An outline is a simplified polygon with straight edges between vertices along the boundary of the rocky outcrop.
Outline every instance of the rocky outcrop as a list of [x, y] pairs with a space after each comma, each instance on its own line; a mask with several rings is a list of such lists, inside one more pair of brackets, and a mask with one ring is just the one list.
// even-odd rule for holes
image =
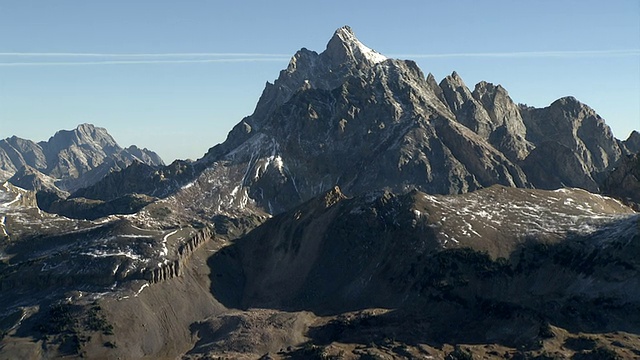
[[465, 84], [460, 76], [454, 71], [451, 75], [446, 77], [441, 81], [440, 86], [443, 90], [443, 94], [449, 107], [455, 115], [456, 120], [483, 138], [488, 139], [493, 129], [493, 125], [490, 117], [486, 110], [474, 97]]
[[[153, 284], [182, 275], [185, 268], [189, 266], [189, 261], [195, 251], [215, 236], [208, 227], [197, 230], [193, 235], [176, 247], [175, 253], [158, 258], [149, 251], [149, 236], [131, 234], [131, 229], [122, 220], [104, 225], [94, 226], [84, 231], [74, 231], [53, 235], [42, 235], [28, 239], [15, 237], [10, 244], [4, 243], [0, 253], [17, 253], [10, 263], [0, 263], [0, 290], [15, 289], [35, 292], [53, 288], [78, 288], [100, 290], [112, 287], [114, 283], [123, 283], [133, 280], [146, 280]], [[22, 202], [29, 201], [26, 191], [21, 199]], [[7, 301], [10, 296], [0, 296], [0, 301]], [[30, 250], [32, 245], [38, 245], [37, 250]], [[65, 242], [73, 245], [56, 246]], [[109, 244], [105, 245], [104, 240], [109, 240]], [[145, 263], [155, 265], [145, 267]], [[154, 242], [153, 246], [157, 248], [158, 243]]]
[[32, 141], [23, 139], [14, 136], [0, 141], [0, 168], [6, 174], [10, 175], [4, 179], [7, 179], [17, 171], [26, 165], [28, 165], [38, 170], [45, 171], [47, 167], [46, 157], [42, 148], [40, 145]]
[[177, 252], [177, 258], [174, 260], [167, 260], [166, 262], [160, 263], [157, 267], [144, 269], [142, 272], [142, 277], [152, 283], [158, 283], [176, 277], [181, 276], [183, 269], [188, 266], [188, 262], [194, 251], [195, 251], [206, 242], [211, 240], [214, 236], [213, 232], [208, 227], [195, 232], [197, 233], [179, 246]]
[[640, 154], [625, 156], [619, 164], [608, 176], [602, 183], [602, 192], [613, 197], [617, 198], [633, 207], [636, 211], [640, 211]]
[[132, 156], [134, 162], [140, 162], [146, 164], [153, 165], [157, 166], [164, 165], [164, 162], [158, 154], [146, 148], [139, 149], [136, 145], [132, 145], [124, 149], [124, 151]]
[[90, 124], [82, 124], [73, 130], [63, 130], [59, 131], [47, 141], [40, 144], [47, 155], [48, 160], [47, 173], [56, 178], [67, 177], [76, 178], [94, 168], [105, 161], [105, 159], [118, 153], [122, 150], [104, 128], [97, 128]]
[[633, 130], [629, 136], [626, 140], [621, 142], [621, 146], [627, 154], [636, 154], [640, 153], [640, 132]]
[[532, 146], [525, 140], [526, 130], [518, 108], [503, 87], [482, 81], [476, 85], [473, 93], [469, 90], [459, 75], [454, 71], [450, 76], [443, 79], [439, 86], [448, 106], [455, 115], [456, 120], [480, 136], [506, 155], [511, 160], [516, 161], [524, 159]]
[[589, 170], [578, 154], [569, 147], [554, 141], [547, 141], [538, 144], [536, 148], [528, 154], [527, 158], [520, 164], [522, 168], [528, 176], [528, 180], [537, 188], [546, 189], [557, 189], [565, 187], [576, 187], [585, 189], [594, 192], [598, 192], [599, 188], [597, 183], [593, 178]]
[[[341, 28], [334, 34], [325, 51], [319, 54], [303, 49], [296, 54], [274, 84], [266, 87], [254, 112], [233, 129], [224, 143], [211, 149], [200, 162], [217, 173], [229, 173], [221, 184], [203, 175], [187, 192], [211, 197], [209, 203], [236, 204], [235, 200], [219, 201], [231, 194], [249, 198], [259, 207], [272, 214], [288, 209], [337, 185], [348, 193], [357, 194], [386, 187], [399, 191], [417, 188], [433, 193], [456, 193], [470, 191], [497, 183], [509, 186], [529, 186], [526, 177], [517, 164], [487, 142], [491, 128], [479, 135], [459, 124], [454, 115], [459, 109], [444, 103], [448, 93], [424, 75], [414, 62], [388, 59], [374, 52], [357, 40], [350, 28]], [[461, 102], [468, 101], [477, 105], [477, 110], [484, 114], [482, 124], [492, 124], [490, 116], [468, 90]], [[493, 112], [497, 118], [508, 111], [494, 105]]]
[[[527, 128], [527, 139], [537, 147], [543, 144], [555, 143], [569, 149], [578, 159], [583, 172], [574, 172], [573, 177], [580, 179], [586, 175], [591, 178], [589, 182], [598, 183], [605, 174], [615, 166], [621, 157], [622, 151], [610, 128], [605, 122], [594, 110], [572, 97], [566, 97], [556, 101], [546, 108], [540, 109], [521, 107], [524, 122]], [[563, 160], [556, 157], [541, 159], [549, 168], [562, 169], [564, 165]], [[544, 188], [554, 188], [553, 183], [533, 182], [534, 186]], [[584, 187], [584, 182], [567, 182], [565, 186]], [[535, 162], [531, 158], [528, 163]]]
[[509, 158], [515, 161], [521, 160], [525, 158], [534, 146], [526, 141], [526, 134], [527, 130], [521, 117], [519, 108], [512, 100], [505, 89], [500, 85], [496, 85], [482, 81], [476, 85], [472, 95], [485, 109], [491, 121], [492, 126], [492, 131], [488, 138], [489, 142]]

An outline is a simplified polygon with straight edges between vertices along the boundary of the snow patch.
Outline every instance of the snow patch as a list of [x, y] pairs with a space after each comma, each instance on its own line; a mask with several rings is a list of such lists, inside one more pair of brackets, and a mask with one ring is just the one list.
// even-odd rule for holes
[[2, 234], [6, 237], [8, 237], [9, 236], [6, 230], [6, 217], [4, 216], [3, 215], [0, 219], [0, 227], [2, 231]]
[[129, 258], [133, 260], [140, 260], [143, 258], [139, 255], [131, 252], [125, 252], [121, 251], [117, 252], [111, 252], [101, 251], [96, 249], [90, 252], [84, 252], [79, 254], [81, 255], [88, 256], [96, 258], [108, 257], [117, 256], [123, 256]]
[[167, 242], [169, 237], [175, 234], [180, 230], [178, 229], [174, 230], [176, 231], [171, 232], [163, 237], [162, 244], [162, 249], [160, 253], [161, 256], [166, 257], [168, 254]]
[[146, 284], [143, 284], [134, 296], [134, 297], [138, 297], [143, 290], [147, 287], [149, 287], [149, 283], [144, 283]]
[[281, 172], [283, 171], [284, 165], [283, 161], [280, 155], [277, 155], [274, 159], [274, 164], [277, 169]]
[[338, 36], [351, 48], [360, 52], [364, 58], [371, 62], [375, 64], [380, 63], [388, 59], [387, 57], [370, 48], [366, 46], [358, 40], [350, 29], [346, 28], [342, 28], [338, 30]]
[[183, 188], [180, 189], [184, 190], [188, 189], [194, 186], [195, 182], [194, 180], [193, 182], [191, 182], [181, 187]]
[[11, 201], [7, 203], [2, 204], [2, 206], [6, 208], [20, 200], [22, 196], [22, 194], [17, 194], [17, 196]]

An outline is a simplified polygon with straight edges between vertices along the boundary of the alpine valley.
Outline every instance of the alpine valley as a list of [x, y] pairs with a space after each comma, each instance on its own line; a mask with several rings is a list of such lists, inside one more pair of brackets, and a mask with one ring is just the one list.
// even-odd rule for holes
[[214, 146], [197, 161], [175, 161], [167, 166], [152, 150], [120, 147], [105, 129], [84, 124], [39, 143], [14, 137], [0, 141], [0, 359], [94, 358], [117, 359], [504, 359], [615, 359], [640, 357], [640, 214], [640, 133], [634, 131], [627, 140], [618, 140], [596, 111], [572, 97], [561, 98], [542, 109], [514, 103], [502, 86], [482, 81], [470, 89], [456, 72], [439, 81], [421, 71], [413, 61], [390, 59], [362, 44], [347, 25], [337, 30], [322, 53], [301, 48], [273, 83], [267, 83], [252, 115], [240, 120], [223, 143]]

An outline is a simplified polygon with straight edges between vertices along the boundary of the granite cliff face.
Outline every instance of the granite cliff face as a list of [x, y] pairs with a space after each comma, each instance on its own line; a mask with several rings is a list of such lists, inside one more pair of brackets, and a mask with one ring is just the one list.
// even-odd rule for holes
[[[64, 130], [59, 131], [47, 141], [37, 143], [14, 136], [0, 141], [0, 168], [3, 181], [14, 175], [24, 167], [32, 168], [29, 172], [36, 171], [51, 178], [54, 182], [56, 187], [64, 191], [70, 191], [93, 184], [111, 172], [125, 168], [134, 161], [140, 161], [153, 166], [164, 165], [159, 156], [150, 150], [138, 148], [134, 146], [124, 149], [120, 147], [104, 128], [96, 127], [90, 124], [81, 124], [75, 129], [70, 131]], [[33, 190], [41, 190], [36, 188], [29, 188]]]

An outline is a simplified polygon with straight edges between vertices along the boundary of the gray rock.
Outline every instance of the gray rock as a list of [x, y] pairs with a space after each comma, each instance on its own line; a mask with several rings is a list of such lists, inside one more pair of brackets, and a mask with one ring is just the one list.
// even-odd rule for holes
[[10, 183], [23, 189], [38, 191], [48, 191], [56, 193], [61, 197], [67, 197], [68, 193], [61, 191], [55, 184], [55, 179], [47, 175], [28, 165], [25, 165], [12, 176], [9, 180]]
[[[0, 141], [0, 180], [5, 180], [11, 177], [22, 168], [32, 169], [55, 180], [55, 186], [65, 191], [70, 191], [93, 184], [112, 171], [124, 168], [134, 161], [138, 161], [153, 165], [163, 165], [162, 159], [155, 153], [146, 149], [140, 149], [134, 146], [124, 149], [120, 147], [104, 128], [96, 127], [90, 124], [82, 124], [73, 130], [63, 130], [58, 132], [48, 140], [37, 143], [14, 136]], [[35, 183], [36, 188], [26, 188], [32, 190], [39, 190]], [[22, 181], [21, 184], [27, 186], [28, 182]], [[25, 174], [19, 174], [20, 178]]]
[[496, 85], [482, 81], [477, 84], [472, 94], [475, 99], [482, 104], [491, 120], [492, 126], [492, 130], [489, 136], [489, 142], [495, 147], [501, 151], [509, 158], [515, 161], [524, 159], [531, 150], [534, 147], [526, 141], [526, 128], [521, 117], [519, 108], [512, 100], [505, 89], [500, 85]]
[[572, 149], [579, 157], [591, 176], [595, 176], [613, 168], [621, 156], [622, 152], [610, 128], [605, 122], [594, 110], [572, 97], [565, 97], [556, 101], [546, 108], [540, 109], [523, 108], [525, 115], [523, 119], [527, 129], [527, 137], [534, 144], [539, 144], [548, 141], [553, 141]]
[[605, 179], [601, 187], [603, 193], [615, 197], [632, 206], [636, 211], [640, 211], [640, 154], [625, 156], [615, 169]]
[[627, 140], [621, 142], [621, 146], [625, 152], [625, 153], [630, 154], [635, 154], [640, 153], [640, 133], [635, 130], [630, 133], [630, 134]]

